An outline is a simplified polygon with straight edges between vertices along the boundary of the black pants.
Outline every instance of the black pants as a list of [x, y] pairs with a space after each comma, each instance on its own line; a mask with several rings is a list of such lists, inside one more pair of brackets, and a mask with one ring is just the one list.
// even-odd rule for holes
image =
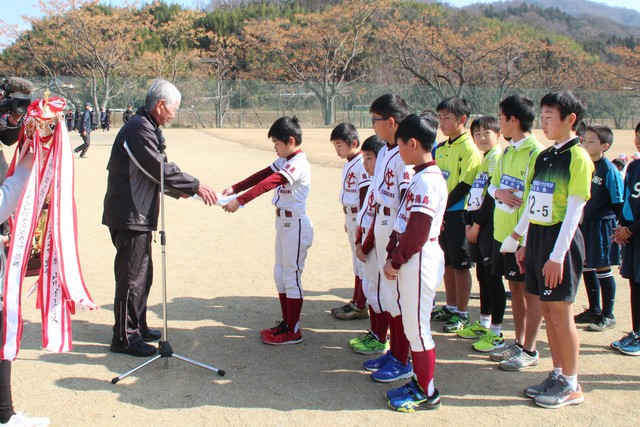
[[[11, 361], [5, 360], [1, 360], [0, 363], [0, 423], [6, 423], [15, 413], [13, 409], [11, 390]], [[3, 321], [2, 311], [0, 314], [0, 331], [2, 331]]]
[[114, 304], [114, 313], [115, 323], [113, 329], [113, 343], [128, 346], [142, 341], [141, 333], [146, 333], [148, 329], [146, 320], [148, 295], [153, 281], [153, 267], [151, 253], [152, 233], [127, 230], [110, 230], [112, 241], [117, 251], [114, 264], [114, 269], [116, 284]]
[[84, 155], [87, 151], [90, 145], [90, 132], [86, 132], [86, 136], [82, 136], [83, 141], [84, 142], [73, 151], [78, 152], [80, 152], [80, 156], [84, 156]]

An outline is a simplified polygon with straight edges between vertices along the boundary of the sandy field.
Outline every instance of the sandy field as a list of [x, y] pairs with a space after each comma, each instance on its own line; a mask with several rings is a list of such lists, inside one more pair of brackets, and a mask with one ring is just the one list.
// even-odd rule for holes
[[[117, 129], [107, 133], [95, 131], [87, 158], [75, 160], [75, 181], [80, 253], [85, 279], [99, 310], [74, 316], [74, 350], [66, 354], [51, 354], [41, 350], [40, 317], [32, 297], [23, 306], [26, 323], [21, 352], [12, 369], [15, 408], [33, 415], [49, 416], [54, 426], [146, 426], [415, 425], [633, 426], [640, 420], [640, 358], [625, 356], [609, 348], [609, 343], [630, 329], [628, 284], [618, 276], [617, 328], [601, 333], [581, 331], [580, 381], [585, 391], [585, 404], [553, 411], [536, 407], [523, 394], [524, 387], [541, 381], [552, 367], [544, 330], [539, 336], [540, 366], [520, 373], [501, 371], [487, 356], [473, 351], [469, 342], [441, 332], [440, 322], [433, 325], [438, 357], [435, 381], [444, 398], [439, 411], [408, 414], [395, 413], [387, 407], [383, 392], [400, 385], [372, 383], [360, 365], [368, 357], [352, 353], [346, 341], [367, 328], [368, 320], [342, 321], [334, 319], [328, 311], [350, 299], [352, 288], [351, 262], [338, 195], [342, 164], [329, 142], [330, 129], [305, 129], [303, 146], [312, 162], [313, 182], [307, 209], [316, 229], [303, 278], [306, 295], [301, 322], [305, 342], [298, 345], [277, 347], [262, 345], [257, 332], [279, 320], [279, 304], [272, 279], [274, 216], [270, 195], [264, 195], [232, 215], [192, 200], [166, 199], [166, 245], [169, 340], [176, 353], [227, 371], [223, 377], [173, 358], [159, 361], [114, 385], [109, 380], [146, 360], [109, 352], [114, 287], [113, 270], [114, 250], [106, 227], [100, 225], [107, 173], [105, 167]], [[166, 134], [169, 159], [219, 191], [271, 163], [275, 158], [266, 130], [199, 130], [167, 129]], [[149, 299], [149, 324], [157, 329], [162, 327], [161, 247], [158, 238], [154, 250], [156, 280]], [[632, 131], [618, 132], [611, 156], [634, 152]], [[475, 282], [470, 306], [473, 320], [479, 315], [478, 289]], [[511, 340], [513, 327], [508, 306], [504, 333]], [[579, 295], [577, 308], [586, 302], [584, 290]], [[81, 144], [77, 134], [72, 134], [72, 144]]]

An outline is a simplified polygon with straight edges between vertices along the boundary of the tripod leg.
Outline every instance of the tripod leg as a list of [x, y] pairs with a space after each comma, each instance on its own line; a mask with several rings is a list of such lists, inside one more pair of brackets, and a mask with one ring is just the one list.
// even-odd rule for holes
[[112, 379], [110, 383], [115, 384], [121, 380], [129, 376], [135, 372], [141, 369], [150, 364], [156, 360], [162, 357], [159, 353], [157, 355], [145, 362], [139, 365], [119, 376]]
[[202, 363], [174, 353], [173, 354], [172, 356], [186, 362], [194, 365], [208, 370], [216, 373], [221, 376], [224, 376], [226, 372], [222, 370], [216, 368]]

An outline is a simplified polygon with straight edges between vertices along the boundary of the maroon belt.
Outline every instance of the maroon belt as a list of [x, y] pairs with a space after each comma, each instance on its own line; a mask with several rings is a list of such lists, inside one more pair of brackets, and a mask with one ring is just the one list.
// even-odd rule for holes
[[376, 209], [376, 213], [381, 214], [385, 216], [390, 216], [391, 214], [391, 209], [388, 207], [383, 207], [379, 205], [378, 205]]
[[345, 214], [348, 213], [354, 214], [359, 212], [359, 208], [355, 206], [349, 207], [343, 206], [343, 211]]
[[291, 218], [293, 215], [294, 214], [290, 211], [286, 210], [282, 210], [278, 208], [276, 208], [276, 216], [283, 217]]

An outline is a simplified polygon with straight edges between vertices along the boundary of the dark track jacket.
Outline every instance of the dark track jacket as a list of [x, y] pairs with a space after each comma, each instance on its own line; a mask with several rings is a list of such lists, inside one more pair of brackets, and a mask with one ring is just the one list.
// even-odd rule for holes
[[165, 193], [177, 198], [183, 195], [195, 195], [199, 186], [199, 180], [183, 172], [173, 163], [168, 163], [165, 154], [160, 150], [164, 148], [164, 138], [160, 129], [145, 107], [141, 107], [136, 113], [121, 129], [115, 139], [107, 167], [108, 178], [102, 223], [112, 229], [121, 230], [152, 231], [157, 229], [159, 211], [160, 165], [164, 162]]

